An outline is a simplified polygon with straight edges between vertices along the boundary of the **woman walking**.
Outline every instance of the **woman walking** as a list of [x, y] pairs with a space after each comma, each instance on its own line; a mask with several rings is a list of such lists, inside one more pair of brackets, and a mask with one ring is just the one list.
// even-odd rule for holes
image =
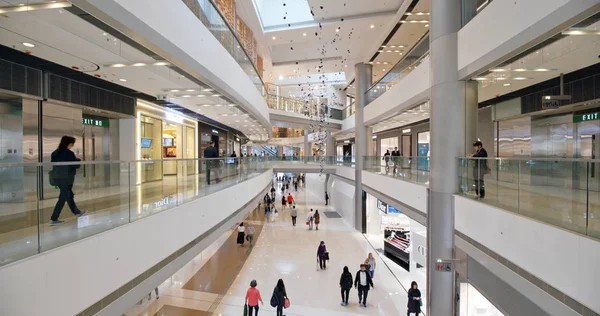
[[375, 260], [372, 253], [369, 253], [367, 258], [365, 260], [364, 264], [368, 266], [368, 270], [371, 277], [372, 279], [374, 276], [376, 264]]
[[318, 211], [319, 210], [316, 210], [314, 216], [314, 221], [316, 228], [316, 230], [318, 230], [320, 221], [320, 215]]
[[407, 316], [411, 316], [411, 313], [414, 313], [415, 316], [418, 316], [421, 312], [421, 293], [416, 282], [412, 280], [411, 287], [408, 292], [408, 293]]
[[283, 313], [283, 309], [286, 304], [286, 301], [288, 298], [283, 280], [279, 279], [275, 288], [274, 289], [273, 295], [271, 299], [271, 305], [276, 308], [276, 315], [279, 316], [284, 316]]
[[245, 229], [243, 221], [238, 227], [238, 233], [237, 240], [237, 244], [239, 244], [243, 247], [245, 235]]
[[352, 288], [353, 282], [353, 278], [347, 266], [343, 267], [343, 272], [340, 278], [340, 285], [341, 291], [342, 301], [340, 305], [344, 306], [348, 306], [348, 301], [350, 289]]
[[[78, 209], [74, 201], [73, 184], [75, 179], [76, 171], [80, 166], [78, 163], [73, 165], [60, 165], [54, 166], [50, 175], [50, 182], [51, 184], [59, 187], [60, 191], [58, 199], [51, 216], [51, 225], [57, 225], [65, 222], [58, 219], [66, 201], [72, 213], [78, 217], [82, 216], [85, 212]], [[71, 150], [76, 141], [74, 137], [67, 136], [63, 136], [58, 147], [51, 155], [51, 162], [75, 162], [80, 161]]]
[[325, 270], [326, 268], [326, 262], [328, 254], [327, 253], [327, 249], [325, 245], [324, 241], [321, 241], [319, 246], [317, 250], [317, 260], [319, 263], [320, 268], [321, 270]]
[[250, 288], [247, 291], [246, 297], [245, 299], [248, 306], [249, 312], [249, 316], [253, 316], [253, 311], [255, 311], [255, 315], [258, 316], [258, 312], [259, 308], [258, 304], [259, 300], [262, 305], [263, 303], [260, 292], [256, 287], [257, 286], [257, 282], [256, 280], [252, 280], [250, 284]]

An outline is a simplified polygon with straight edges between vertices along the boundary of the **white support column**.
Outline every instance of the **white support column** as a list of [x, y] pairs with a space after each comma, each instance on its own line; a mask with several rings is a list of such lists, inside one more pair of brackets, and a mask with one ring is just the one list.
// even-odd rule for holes
[[363, 220], [362, 191], [362, 173], [364, 157], [367, 153], [368, 140], [367, 129], [364, 125], [364, 108], [367, 103], [366, 91], [370, 88], [372, 81], [372, 65], [363, 63], [359, 63], [355, 65], [356, 91], [355, 114], [355, 203], [355, 228], [363, 233], [365, 231]]
[[[307, 157], [313, 156], [310, 148], [309, 137], [308, 139], [309, 132], [308, 130], [304, 130], [304, 156]], [[306, 158], [305, 161], [307, 161]]]

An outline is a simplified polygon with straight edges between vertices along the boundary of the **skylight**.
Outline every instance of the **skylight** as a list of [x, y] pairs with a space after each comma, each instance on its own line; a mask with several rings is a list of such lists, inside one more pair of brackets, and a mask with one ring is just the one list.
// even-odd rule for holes
[[291, 24], [294, 24], [314, 21], [309, 4], [307, 0], [292, 0], [283, 2], [280, 0], [253, 0], [253, 3], [258, 13], [263, 29]]

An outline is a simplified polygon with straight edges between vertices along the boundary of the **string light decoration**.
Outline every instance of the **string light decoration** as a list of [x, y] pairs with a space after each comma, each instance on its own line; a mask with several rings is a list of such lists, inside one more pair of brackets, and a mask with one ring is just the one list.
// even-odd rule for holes
[[[315, 18], [315, 12], [322, 12], [318, 25], [318, 29], [314, 34], [321, 43], [321, 45], [318, 49], [320, 55], [319, 64], [315, 69], [317, 73], [319, 85], [315, 86], [312, 81], [311, 67], [306, 68], [306, 82], [297, 84], [301, 94], [300, 98], [303, 105], [302, 109], [304, 115], [311, 121], [309, 132], [314, 135], [314, 142], [317, 147], [316, 151], [316, 155], [320, 164], [320, 175], [322, 175], [324, 170], [326, 159], [324, 153], [324, 149], [327, 137], [327, 125], [330, 123], [326, 120], [331, 117], [328, 104], [330, 100], [332, 104], [339, 105], [343, 105], [346, 100], [340, 100], [334, 89], [329, 93], [321, 91], [321, 87], [326, 87], [327, 74], [325, 72], [324, 58], [326, 61], [328, 49], [334, 49], [339, 53], [342, 41], [347, 37], [342, 35], [344, 30], [341, 25], [337, 26], [331, 38], [323, 33], [323, 27], [322, 23], [325, 19], [324, 17], [328, 12], [324, 6], [310, 6], [310, 14]], [[350, 49], [347, 49], [341, 53], [342, 57], [339, 63], [335, 63], [333, 67], [334, 71], [341, 75], [351, 53]], [[304, 69], [296, 62], [297, 67], [294, 72], [299, 80]], [[351, 28], [347, 33], [348, 42], [352, 39], [354, 28]], [[293, 40], [290, 40], [290, 51], [294, 51]], [[288, 20], [286, 11], [283, 17], [284, 22]], [[281, 4], [287, 8], [285, 0]], [[340, 18], [340, 23], [344, 22], [344, 18]], [[326, 153], [331, 156], [334, 153]], [[305, 153], [306, 156], [312, 153]], [[344, 8], [347, 3], [343, 3]], [[291, 28], [291, 23], [287, 25]]]

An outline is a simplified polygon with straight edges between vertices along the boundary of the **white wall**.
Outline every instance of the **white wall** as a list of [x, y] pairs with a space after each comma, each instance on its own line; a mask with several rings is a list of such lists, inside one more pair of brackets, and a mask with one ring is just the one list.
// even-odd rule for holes
[[524, 1], [506, 0], [494, 0], [458, 32], [458, 69], [462, 78], [476, 74], [481, 70], [505, 60], [524, 49], [536, 44], [542, 40], [559, 32], [563, 29], [594, 12], [593, 6], [598, 7], [598, 0], [528, 0]]
[[422, 212], [427, 214], [427, 187], [398, 179], [369, 172], [363, 170], [362, 175], [362, 183], [372, 189], [390, 197]]
[[597, 291], [600, 280], [600, 275], [597, 268], [600, 261], [600, 242], [592, 239], [490, 206], [464, 197], [455, 196], [455, 229], [475, 240], [525, 270], [543, 280], [555, 288], [575, 299], [596, 312], [600, 312], [600, 302]]
[[257, 117], [264, 126], [269, 126], [269, 112], [266, 102], [251, 80], [235, 60], [220, 43], [182, 1], [153, 1], [151, 6], [148, 1], [132, 0], [73, 0], [74, 4], [143, 45], [198, 79], [205, 81], [219, 88], [220, 92], [231, 97], [241, 106]]
[[175, 208], [73, 243], [66, 245], [0, 268], [0, 284], [4, 285], [0, 290], [2, 301], [0, 305], [0, 315], [26, 316], [37, 315], [47, 315], [54, 316], [75, 315], [128, 282], [225, 219], [243, 206], [265, 188], [271, 182], [272, 170], [228, 188]]
[[329, 187], [330, 203], [335, 211], [341, 215], [343, 219], [353, 227], [355, 222], [354, 190], [354, 186], [341, 180], [331, 176]]
[[323, 204], [325, 203], [326, 179], [326, 174], [309, 173], [305, 175], [306, 179], [305, 188], [308, 192], [310, 192], [318, 198], [322, 199]]
[[354, 181], [355, 177], [355, 169], [351, 167], [341, 166], [336, 166], [336, 175], [349, 179], [353, 181]]

